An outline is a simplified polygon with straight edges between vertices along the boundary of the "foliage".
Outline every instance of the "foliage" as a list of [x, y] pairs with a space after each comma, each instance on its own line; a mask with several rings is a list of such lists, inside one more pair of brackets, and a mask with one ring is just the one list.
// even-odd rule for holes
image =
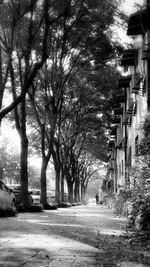
[[[41, 198], [43, 203], [47, 201], [46, 194], [46, 171], [51, 155], [56, 156], [54, 161], [57, 171], [64, 162], [66, 174], [75, 182], [79, 177], [85, 182], [84, 186], [86, 187], [87, 181], [91, 175], [83, 154], [87, 154], [91, 153], [95, 158], [106, 160], [107, 138], [105, 134], [108, 128], [111, 111], [110, 99], [117, 82], [118, 74], [115, 67], [111, 67], [109, 62], [115, 57], [116, 47], [111, 38], [111, 29], [119, 2], [118, 0], [94, 1], [89, 0], [81, 1], [70, 0], [64, 1], [59, 0], [53, 1], [36, 1], [27, 0], [23, 2], [20, 0], [15, 0], [11, 2], [7, 1], [1, 1], [4, 10], [6, 10], [7, 16], [2, 16], [0, 23], [0, 33], [2, 41], [2, 52], [7, 55], [8, 69], [5, 66], [6, 74], [4, 80], [10, 79], [11, 83], [9, 90], [12, 93], [13, 101], [12, 105], [6, 106], [5, 109], [0, 111], [0, 120], [14, 108], [16, 126], [21, 138], [21, 188], [22, 196], [24, 199], [27, 194], [28, 180], [27, 164], [28, 148], [28, 137], [26, 133], [26, 121], [36, 129], [33, 133], [34, 145], [37, 141], [36, 149], [41, 149], [42, 158], [41, 179]], [[27, 103], [28, 98], [26, 93], [29, 93], [30, 102]], [[62, 163], [60, 160], [60, 152], [62, 157]], [[5, 89], [4, 82], [3, 89]], [[37, 121], [35, 124], [35, 117]]]
[[114, 211], [116, 215], [121, 216], [128, 216], [129, 214], [129, 210], [132, 193], [131, 190], [129, 186], [125, 186], [123, 187], [122, 187], [119, 193], [116, 198], [115, 202]]
[[20, 162], [19, 151], [13, 146], [12, 142], [9, 138], [5, 136], [1, 136], [0, 153], [0, 166], [2, 177], [0, 177], [4, 179], [9, 183], [15, 182], [18, 183], [20, 179], [19, 170], [20, 172]]
[[32, 166], [30, 163], [29, 165], [28, 173], [29, 177], [29, 187], [34, 188], [40, 188], [40, 169], [35, 166]]
[[36, 205], [27, 206], [20, 204], [18, 205], [17, 206], [17, 212], [42, 212], [43, 210], [42, 206], [34, 206]]
[[12, 217], [16, 215], [17, 211], [11, 208], [9, 208], [5, 209], [5, 210], [0, 208], [0, 217]]
[[103, 192], [108, 192], [107, 183], [107, 179], [103, 179], [103, 180], [101, 188]]
[[123, 215], [128, 217], [129, 221], [129, 227], [137, 231], [150, 231], [150, 181], [149, 177], [150, 165], [150, 153], [149, 146], [150, 142], [149, 138], [150, 122], [150, 116], [148, 115], [145, 119], [145, 121], [142, 126], [143, 134], [138, 144], [137, 151], [135, 158], [135, 165], [130, 170], [130, 184], [123, 187], [121, 187], [120, 191], [117, 197], [115, 208], [115, 213], [118, 215]]
[[116, 196], [112, 193], [109, 193], [103, 197], [103, 201], [104, 205], [106, 205], [110, 208], [114, 209], [114, 205], [116, 200]]
[[79, 92], [80, 96], [79, 100], [82, 107], [82, 112], [84, 109], [84, 115], [81, 120], [78, 129], [86, 133], [85, 135], [86, 141], [85, 139], [84, 150], [92, 155], [96, 158], [103, 161], [107, 161], [107, 149], [108, 139], [106, 133], [109, 128], [110, 124], [111, 115], [113, 106], [113, 93], [115, 90], [119, 76], [119, 74], [114, 67], [108, 65], [100, 69], [96, 69], [91, 68], [89, 73], [82, 72], [80, 77], [80, 81], [78, 83], [78, 88], [81, 88]]
[[127, 216], [129, 220], [129, 227], [130, 227], [135, 230], [139, 230], [146, 231], [150, 229], [150, 196], [149, 189], [150, 191], [149, 177], [149, 173], [147, 172], [147, 168], [145, 168], [146, 162], [144, 165], [144, 170], [142, 164], [137, 160], [136, 164], [137, 164], [131, 172], [133, 183], [129, 185], [122, 187], [117, 197], [115, 204], [115, 214], [123, 216]]

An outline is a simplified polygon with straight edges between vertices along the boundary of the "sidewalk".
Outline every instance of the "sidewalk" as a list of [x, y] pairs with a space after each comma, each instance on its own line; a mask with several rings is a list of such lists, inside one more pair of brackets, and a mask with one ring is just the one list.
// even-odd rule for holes
[[86, 206], [81, 206], [64, 209], [60, 209], [52, 211], [47, 211], [40, 213], [20, 213], [17, 217], [7, 218], [1, 218], [0, 223], [0, 266], [3, 267], [9, 266], [42, 267], [96, 267], [109, 267], [113, 266], [124, 267], [146, 267], [150, 266], [150, 256], [148, 251], [143, 252], [138, 252], [127, 243], [125, 242], [124, 238], [119, 237], [123, 232], [122, 225], [124, 228], [126, 221], [122, 218], [117, 218], [113, 215], [112, 211], [105, 207], [97, 206], [94, 204], [90, 204]]

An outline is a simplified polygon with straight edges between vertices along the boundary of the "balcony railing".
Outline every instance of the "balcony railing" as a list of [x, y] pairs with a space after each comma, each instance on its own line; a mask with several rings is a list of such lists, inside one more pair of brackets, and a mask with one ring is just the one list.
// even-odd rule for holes
[[136, 112], [136, 103], [137, 102], [133, 101], [133, 98], [129, 98], [128, 101], [128, 107], [126, 111], [127, 116], [128, 115], [135, 116]]
[[148, 26], [147, 23], [147, 16], [146, 9], [142, 9], [144, 10], [141, 10], [131, 15], [130, 14], [128, 25], [127, 35], [135, 35], [144, 34]]
[[114, 109], [114, 114], [117, 115], [123, 115], [123, 107], [119, 107]]
[[125, 92], [120, 92], [122, 93], [117, 93], [116, 96], [116, 103], [124, 103], [125, 101]]
[[132, 118], [131, 114], [127, 114], [126, 112], [125, 118], [122, 123], [124, 125], [131, 126], [132, 122]]
[[116, 116], [114, 116], [113, 120], [112, 118], [112, 123], [115, 124], [120, 124], [121, 120], [121, 118]]
[[118, 84], [118, 88], [125, 88], [129, 87], [131, 79], [131, 75], [127, 75], [129, 76], [122, 76], [119, 80]]
[[121, 61], [121, 66], [135, 66], [137, 62], [137, 58], [138, 50], [136, 49], [131, 49], [129, 50], [125, 50]]
[[139, 90], [140, 90], [141, 78], [141, 74], [139, 73], [134, 73], [132, 76], [131, 84], [132, 92], [133, 93], [138, 94]]

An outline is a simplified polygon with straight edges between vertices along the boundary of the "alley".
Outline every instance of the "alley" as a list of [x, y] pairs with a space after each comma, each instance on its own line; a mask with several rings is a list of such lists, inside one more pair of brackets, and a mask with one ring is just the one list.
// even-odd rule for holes
[[127, 242], [123, 236], [126, 223], [125, 219], [115, 217], [112, 211], [106, 207], [100, 206], [96, 206], [95, 203], [90, 203], [86, 206], [79, 206], [70, 208], [47, 211], [40, 213], [19, 213], [16, 217], [0, 219], [0, 266], [4, 267], [8, 266], [41, 267], [91, 267], [100, 266], [109, 267], [113, 266], [124, 267], [146, 267], [150, 266], [150, 251], [141, 251], [136, 247]]

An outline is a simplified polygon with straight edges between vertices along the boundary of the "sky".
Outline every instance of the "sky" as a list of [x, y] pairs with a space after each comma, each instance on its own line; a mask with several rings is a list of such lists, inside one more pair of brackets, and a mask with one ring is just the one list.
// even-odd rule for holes
[[132, 13], [134, 13], [136, 10], [135, 4], [143, 5], [141, 4], [143, 4], [143, 0], [125, 0], [125, 3], [123, 4], [123, 8], [125, 12], [129, 15]]
[[[137, 9], [136, 4], [141, 5], [143, 5], [143, 1], [145, 0], [124, 0], [124, 2], [121, 8], [121, 10], [123, 10], [128, 16], [133, 13], [137, 11]], [[120, 28], [116, 27], [115, 26], [114, 31], [115, 29], [114, 38], [119, 36], [120, 39], [122, 43], [131, 43], [132, 40], [131, 39], [128, 35], [127, 37], [126, 31], [124, 31]], [[116, 36], [115, 34], [116, 32]]]

